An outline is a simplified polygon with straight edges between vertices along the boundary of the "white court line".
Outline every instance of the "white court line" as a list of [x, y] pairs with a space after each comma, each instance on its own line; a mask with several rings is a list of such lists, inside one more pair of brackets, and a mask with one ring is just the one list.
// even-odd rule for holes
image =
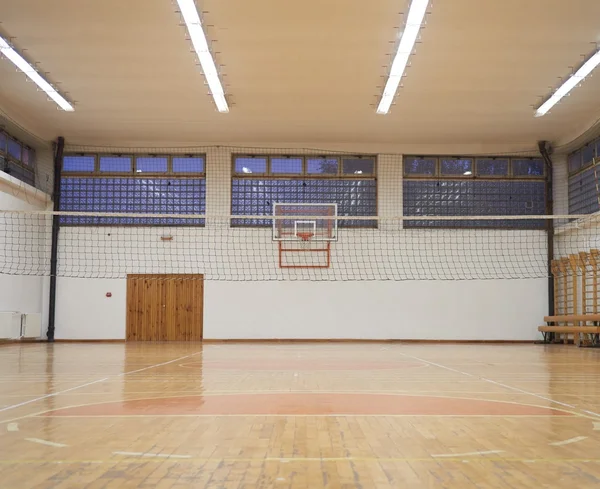
[[570, 439], [558, 442], [550, 443], [549, 444], [549, 445], [554, 446], [562, 446], [578, 442], [587, 439], [587, 437], [585, 436], [578, 436], [580, 437], [575, 437]]
[[165, 454], [157, 454], [137, 452], [130, 452], [116, 451], [111, 453], [116, 455], [131, 456], [151, 458], [170, 458], [187, 459], [191, 458], [191, 455], [187, 455]]
[[444, 457], [451, 458], [462, 457], [466, 456], [485, 455], [486, 455], [502, 453], [505, 451], [499, 450], [492, 450], [490, 451], [479, 451], [463, 453], [454, 454], [435, 454], [431, 455], [432, 457], [441, 458], [446, 458]]
[[68, 447], [68, 445], [49, 441], [36, 438], [27, 438], [24, 440], [39, 444], [53, 447], [58, 448]]
[[9, 423], [7, 426], [7, 431], [10, 432], [18, 432], [19, 430], [18, 423]]
[[64, 394], [76, 390], [92, 385], [106, 381], [112, 378], [117, 378], [126, 376], [135, 373], [162, 366], [189, 358], [199, 354], [202, 352], [197, 352], [173, 360], [146, 367], [132, 371], [122, 373], [111, 377], [107, 377], [83, 384], [72, 388], [49, 394], [33, 399], [16, 404], [0, 409], [0, 413], [49, 398]]
[[515, 387], [483, 377], [462, 371], [436, 363], [425, 360], [415, 356], [400, 352], [399, 353], [403, 356], [450, 371], [486, 382], [527, 395], [535, 397], [570, 409], [575, 411], [579, 411], [600, 418], [600, 414], [591, 411], [580, 409], [570, 404], [565, 403], [537, 394]]

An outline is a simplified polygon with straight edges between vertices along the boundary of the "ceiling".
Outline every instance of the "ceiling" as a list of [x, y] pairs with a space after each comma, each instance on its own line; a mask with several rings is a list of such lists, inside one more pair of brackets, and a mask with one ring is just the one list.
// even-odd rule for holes
[[600, 117], [600, 76], [592, 77], [543, 118], [533, 118], [534, 106], [594, 49], [600, 38], [600, 2], [593, 0], [435, 0], [403, 85], [388, 116], [374, 113], [408, 0], [288, 0], [204, 0], [200, 5], [216, 59], [221, 68], [231, 110], [228, 114], [217, 113], [172, 0], [0, 0], [0, 34], [11, 37], [13, 44], [75, 103], [75, 113], [62, 112], [6, 60], [0, 60], [0, 107], [11, 119], [46, 141], [61, 135], [72, 144], [175, 146], [181, 144], [331, 144], [364, 143], [389, 148], [470, 145], [481, 147], [532, 148], [542, 138], [562, 145], [588, 130]]

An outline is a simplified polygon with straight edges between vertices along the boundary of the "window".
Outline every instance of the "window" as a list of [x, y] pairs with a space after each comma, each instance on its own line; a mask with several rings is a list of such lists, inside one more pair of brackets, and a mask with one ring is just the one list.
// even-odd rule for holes
[[0, 131], [0, 170], [30, 185], [35, 186], [35, 152], [30, 148], [5, 132]]
[[[274, 203], [337, 203], [339, 216], [377, 216], [377, 206], [376, 161], [374, 157], [290, 156], [240, 156], [233, 157], [232, 198], [232, 215], [271, 216]], [[273, 222], [269, 219], [233, 219], [231, 224], [241, 226], [270, 226]], [[344, 220], [337, 223], [341, 227], [376, 227], [376, 221], [364, 220]]]
[[[543, 160], [534, 158], [511, 158], [419, 157], [406, 156], [404, 160], [404, 173], [403, 194], [404, 216], [498, 216], [537, 215], [545, 213], [545, 195], [544, 164]], [[542, 222], [535, 220], [514, 221], [482, 220], [465, 220], [452, 221], [405, 221], [404, 227], [483, 227], [506, 228], [534, 228], [543, 226]]]
[[205, 214], [206, 188], [204, 174], [204, 156], [177, 157], [161, 156], [69, 155], [64, 155], [63, 164], [60, 210], [68, 212], [119, 213], [140, 214], [140, 217], [61, 216], [61, 223], [68, 225], [204, 225], [204, 219], [189, 219], [162, 217], [144, 217], [144, 214]]
[[587, 144], [572, 153], [568, 157], [568, 166], [569, 176], [568, 180], [569, 198], [569, 214], [588, 214], [598, 212], [600, 208], [598, 201], [599, 195], [597, 187], [600, 170], [598, 166], [597, 155], [600, 155], [600, 138]]

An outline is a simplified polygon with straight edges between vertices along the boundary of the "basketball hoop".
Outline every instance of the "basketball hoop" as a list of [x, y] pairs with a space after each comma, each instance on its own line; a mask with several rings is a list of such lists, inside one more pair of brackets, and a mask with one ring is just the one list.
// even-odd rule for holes
[[309, 241], [314, 235], [314, 233], [308, 232], [298, 232], [297, 235], [298, 238], [303, 241]]

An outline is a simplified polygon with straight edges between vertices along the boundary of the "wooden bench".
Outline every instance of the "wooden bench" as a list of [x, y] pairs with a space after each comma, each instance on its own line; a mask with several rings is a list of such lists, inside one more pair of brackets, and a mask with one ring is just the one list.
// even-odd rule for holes
[[[564, 315], [548, 316], [544, 317], [544, 321], [549, 324], [538, 327], [538, 331], [542, 332], [546, 342], [550, 342], [554, 334], [574, 334], [574, 344], [580, 345], [581, 338], [580, 334], [587, 334], [592, 335], [592, 344], [597, 344], [599, 340], [598, 335], [600, 335], [600, 325], [590, 326], [584, 324], [589, 322], [600, 323], [600, 314], [573, 314], [569, 315]], [[550, 323], [573, 323], [562, 325]], [[578, 323], [584, 323], [582, 326]]]

